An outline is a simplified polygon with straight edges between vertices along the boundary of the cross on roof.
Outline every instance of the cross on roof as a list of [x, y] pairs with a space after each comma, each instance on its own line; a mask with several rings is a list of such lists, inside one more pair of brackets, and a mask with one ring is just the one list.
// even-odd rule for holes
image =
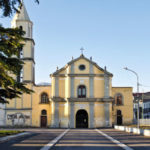
[[84, 50], [86, 50], [82, 47], [80, 49], [81, 51], [81, 53], [82, 55]]

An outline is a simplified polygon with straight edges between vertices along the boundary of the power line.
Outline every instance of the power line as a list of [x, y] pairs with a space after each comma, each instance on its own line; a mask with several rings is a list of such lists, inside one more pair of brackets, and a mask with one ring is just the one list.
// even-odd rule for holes
[[139, 84], [139, 86], [148, 87], [150, 87], [150, 86], [141, 84]]

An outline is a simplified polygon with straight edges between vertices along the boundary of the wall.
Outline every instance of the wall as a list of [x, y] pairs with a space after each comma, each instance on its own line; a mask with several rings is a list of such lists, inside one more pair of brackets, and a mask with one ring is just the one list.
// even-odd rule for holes
[[[11, 100], [7, 100], [9, 101], [9, 104], [6, 104], [6, 125], [22, 125], [31, 126], [32, 124], [32, 103], [33, 93], [29, 94], [24, 94], [19, 97], [21, 98], [15, 98]], [[32, 89], [33, 89], [33, 84], [30, 84], [30, 83], [26, 85], [27, 88]]]
[[4, 111], [5, 107], [5, 104], [0, 104], [0, 126], [4, 126], [5, 124], [5, 109]]
[[123, 105], [117, 106], [118, 105], [114, 105], [113, 116], [113, 121], [115, 125], [116, 123], [116, 114], [117, 110], [121, 110], [122, 111], [123, 119], [123, 124], [132, 124], [133, 118], [133, 103], [132, 88], [130, 87], [113, 87], [112, 90], [112, 96], [114, 97], [116, 93], [121, 93], [123, 96]]
[[47, 112], [47, 126], [50, 126], [51, 122], [52, 106], [50, 101], [48, 104], [42, 104], [41, 101], [41, 94], [43, 93], [47, 93], [49, 98], [51, 97], [51, 86], [34, 86], [33, 90], [36, 92], [33, 94], [33, 98], [32, 113], [32, 126], [35, 126], [40, 127], [41, 123], [41, 112], [44, 108]]

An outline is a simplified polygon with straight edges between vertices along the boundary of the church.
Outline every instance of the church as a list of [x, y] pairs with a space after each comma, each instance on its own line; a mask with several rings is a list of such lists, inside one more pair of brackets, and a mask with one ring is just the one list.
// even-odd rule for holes
[[20, 98], [16, 98], [9, 101], [9, 104], [2, 105], [1, 115], [0, 126], [21, 126], [40, 127], [63, 128], [89, 128], [110, 127], [116, 124], [123, 125], [132, 124], [133, 118], [133, 106], [132, 87], [113, 87], [112, 82], [113, 74], [108, 71], [106, 67], [102, 68], [95, 62], [90, 58], [88, 58], [82, 54], [77, 58], [73, 59], [67, 63], [63, 68], [59, 69], [57, 68], [56, 72], [50, 74], [51, 81], [51, 85], [35, 85], [35, 73], [34, 46], [35, 44], [32, 33], [33, 28], [33, 24], [30, 19], [24, 4], [23, 5], [19, 14], [17, 13], [11, 22], [12, 28], [18, 27], [23, 29], [26, 33], [24, 36], [26, 39], [21, 55], [21, 58], [24, 62], [22, 73], [21, 71], [20, 81], [26, 83], [27, 87], [33, 90], [35, 93], [27, 94], [23, 94]]

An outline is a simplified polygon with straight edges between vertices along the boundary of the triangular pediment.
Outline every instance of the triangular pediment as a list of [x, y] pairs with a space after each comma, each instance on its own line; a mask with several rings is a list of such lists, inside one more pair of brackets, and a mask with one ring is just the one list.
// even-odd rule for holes
[[97, 63], [96, 63], [90, 59], [86, 58], [83, 54], [81, 55], [79, 55], [81, 56], [77, 58], [72, 60], [65, 65], [65, 66], [60, 69], [59, 69], [55, 72], [52, 74], [51, 73], [52, 77], [54, 75], [67, 74], [67, 71], [68, 67], [72, 65], [72, 64], [76, 64], [81, 63], [82, 65], [82, 62], [85, 63], [89, 62], [87, 63], [92, 64], [95, 69], [94, 69], [97, 74], [104, 74], [104, 73], [110, 76], [114, 76], [112, 74], [105, 69], [104, 69], [97, 65]]

